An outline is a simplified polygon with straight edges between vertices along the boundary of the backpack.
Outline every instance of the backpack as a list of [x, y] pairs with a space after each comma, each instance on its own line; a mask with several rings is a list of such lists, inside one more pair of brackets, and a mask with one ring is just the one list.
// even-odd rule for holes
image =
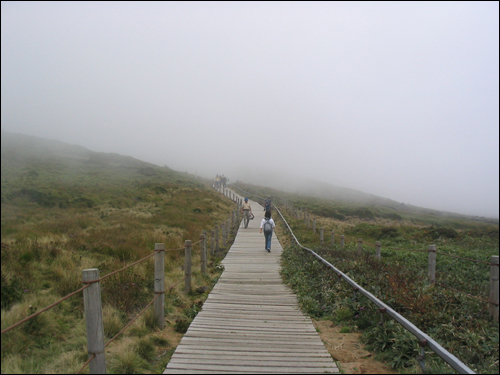
[[268, 233], [272, 232], [272, 225], [270, 221], [270, 219], [266, 219], [266, 220], [263, 226], [264, 232], [264, 233]]

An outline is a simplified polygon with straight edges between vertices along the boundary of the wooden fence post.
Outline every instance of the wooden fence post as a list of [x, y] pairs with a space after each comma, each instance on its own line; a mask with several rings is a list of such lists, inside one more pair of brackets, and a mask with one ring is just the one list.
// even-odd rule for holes
[[343, 250], [345, 243], [345, 236], [343, 235], [341, 235], [341, 247]]
[[157, 325], [160, 329], [163, 329], [165, 325], [164, 321], [165, 321], [164, 313], [165, 289], [164, 275], [165, 275], [164, 269], [165, 247], [164, 243], [155, 243], [155, 251], [159, 250], [155, 255], [154, 287], [155, 294], [160, 294], [160, 296], [155, 300], [154, 305], [154, 312], [155, 318]]
[[381, 258], [381, 243], [380, 241], [376, 241], [375, 246], [376, 254], [376, 258], [380, 260]]
[[226, 246], [226, 226], [224, 222], [222, 225], [221, 223], [221, 228], [222, 242], [222, 246], [225, 250]]
[[215, 253], [215, 232], [213, 229], [211, 232], [211, 255], [213, 256]]
[[362, 254], [362, 246], [363, 240], [362, 238], [358, 238], [357, 242], [358, 242], [357, 250], [357, 254], [360, 255]]
[[428, 281], [431, 283], [435, 283], [436, 267], [436, 255], [437, 257], [436, 250], [436, 245], [429, 245], [428, 254]]
[[324, 227], [321, 227], [320, 230], [320, 245], [323, 246], [324, 240]]
[[499, 322], [499, 256], [492, 256], [491, 259], [490, 273], [491, 275], [490, 287], [489, 308], [489, 313], [493, 318], [495, 322]]
[[331, 234], [331, 244], [333, 247], [334, 243], [334, 232], [332, 229]]
[[216, 225], [215, 230], [215, 252], [218, 253], [219, 253], [219, 227], [220, 226]]
[[310, 215], [308, 212], [307, 217], [307, 226], [309, 230], [310, 227]]
[[188, 294], [191, 292], [191, 250], [192, 244], [191, 240], [186, 240], [185, 243], [185, 293]]
[[[86, 326], [88, 358], [95, 354], [95, 358], [89, 363], [89, 370], [91, 374], [106, 374], [106, 369], [104, 343], [104, 338], [100, 284], [99, 282], [94, 282], [87, 288], [83, 290], [85, 322]], [[83, 270], [82, 277], [83, 284], [99, 279], [99, 270], [95, 268]]]
[[201, 270], [202, 274], [207, 274], [207, 258], [206, 239], [206, 231], [204, 230], [201, 235], [200, 240], [201, 238], [200, 251], [201, 251], [200, 255], [201, 259]]

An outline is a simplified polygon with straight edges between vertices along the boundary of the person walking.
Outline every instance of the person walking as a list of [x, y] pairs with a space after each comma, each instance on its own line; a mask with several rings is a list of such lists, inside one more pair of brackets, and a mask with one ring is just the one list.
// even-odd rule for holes
[[271, 217], [271, 211], [266, 211], [264, 219], [262, 219], [260, 228], [260, 232], [261, 234], [264, 230], [265, 242], [265, 248], [269, 253], [271, 250], [271, 244], [272, 234], [275, 227], [275, 225], [274, 221]]
[[264, 211], [271, 211], [272, 205], [271, 197], [269, 196], [267, 196], [267, 198], [264, 203]]
[[252, 210], [249, 202], [248, 197], [245, 197], [244, 201], [242, 204], [241, 211], [243, 215], [244, 227], [245, 228], [247, 228], [251, 216], [253, 216]]

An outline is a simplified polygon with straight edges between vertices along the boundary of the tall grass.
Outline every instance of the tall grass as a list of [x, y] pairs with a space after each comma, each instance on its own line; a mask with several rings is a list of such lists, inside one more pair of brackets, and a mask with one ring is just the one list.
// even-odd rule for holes
[[[75, 161], [36, 162], [36, 173], [26, 174], [22, 171], [29, 163], [25, 160], [20, 168], [9, 165], [2, 154], [2, 214], [1, 219], [2, 329], [81, 287], [82, 269], [99, 268], [101, 277], [153, 253], [155, 243], [164, 243], [167, 250], [182, 247], [187, 239], [197, 242], [202, 230], [209, 230], [229, 217], [234, 204], [189, 176], [161, 168], [145, 167], [113, 167], [107, 164], [94, 166]], [[2, 372], [31, 373], [75, 373], [87, 358], [82, 294], [74, 296], [22, 326], [2, 335]], [[153, 298], [154, 260], [150, 259], [101, 282], [105, 336], [110, 339]], [[111, 372], [147, 372], [156, 367], [154, 355], [160, 342], [176, 340], [149, 341], [157, 333], [151, 308], [134, 323], [123, 337], [110, 345], [107, 354]], [[183, 318], [192, 306], [206, 299], [206, 293], [185, 295], [182, 283], [166, 294], [167, 323]], [[215, 267], [220, 258], [210, 258], [209, 276], [200, 275], [199, 244], [193, 248], [193, 291], [202, 286], [209, 290], [220, 273]], [[166, 288], [184, 279], [184, 251], [166, 252]]]

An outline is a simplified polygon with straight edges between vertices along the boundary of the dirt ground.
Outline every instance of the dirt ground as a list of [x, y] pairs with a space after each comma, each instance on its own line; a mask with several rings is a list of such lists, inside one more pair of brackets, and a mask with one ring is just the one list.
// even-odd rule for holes
[[340, 333], [341, 326], [336, 326], [330, 321], [318, 321], [313, 319], [313, 322], [318, 331], [321, 338], [325, 343], [327, 349], [340, 366], [341, 371], [347, 374], [398, 374], [391, 367], [383, 363], [377, 361], [372, 358], [374, 354], [363, 349], [363, 345], [360, 341], [361, 333]]

